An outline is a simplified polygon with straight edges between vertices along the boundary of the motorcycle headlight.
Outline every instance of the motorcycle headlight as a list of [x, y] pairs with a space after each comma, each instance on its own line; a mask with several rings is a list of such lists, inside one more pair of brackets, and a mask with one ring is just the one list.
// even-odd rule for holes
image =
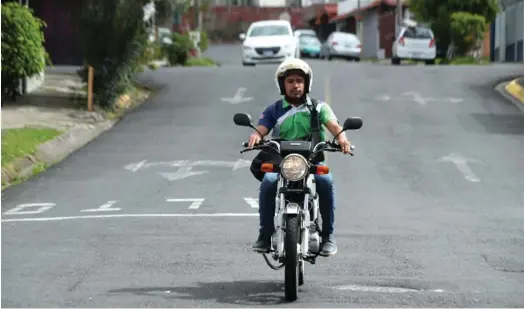
[[283, 159], [281, 163], [281, 172], [284, 178], [290, 181], [298, 181], [302, 179], [307, 175], [309, 170], [307, 160], [302, 156], [298, 154], [290, 154]]

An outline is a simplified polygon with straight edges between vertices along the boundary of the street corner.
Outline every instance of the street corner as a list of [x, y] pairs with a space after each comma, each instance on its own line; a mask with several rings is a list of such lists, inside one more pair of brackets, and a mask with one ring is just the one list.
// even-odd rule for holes
[[524, 114], [524, 77], [518, 77], [508, 81], [502, 81], [495, 86], [495, 90], [501, 94], [504, 98], [512, 103], [520, 109]]
[[520, 77], [520, 78], [515, 79], [508, 83], [504, 88], [508, 93], [523, 104], [524, 104], [524, 77]]

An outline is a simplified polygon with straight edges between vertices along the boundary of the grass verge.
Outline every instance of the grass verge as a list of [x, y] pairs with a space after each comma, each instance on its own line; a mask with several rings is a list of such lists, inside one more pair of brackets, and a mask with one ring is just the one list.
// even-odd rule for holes
[[187, 60], [184, 66], [215, 66], [218, 64], [216, 63], [212, 59], [205, 57], [201, 57], [199, 58], [191, 58]]
[[26, 155], [32, 155], [36, 152], [38, 145], [53, 139], [61, 134], [61, 131], [51, 128], [36, 128], [26, 127], [24, 128], [15, 128], [2, 130], [1, 153], [2, 156], [1, 161], [1, 166], [3, 167], [17, 159], [25, 156]]

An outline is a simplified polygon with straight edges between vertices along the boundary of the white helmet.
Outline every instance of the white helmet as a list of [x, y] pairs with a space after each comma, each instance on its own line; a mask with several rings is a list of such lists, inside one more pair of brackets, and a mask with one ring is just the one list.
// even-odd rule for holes
[[283, 61], [278, 67], [276, 71], [275, 78], [276, 85], [279, 90], [281, 95], [285, 95], [285, 90], [284, 79], [291, 73], [297, 72], [302, 75], [304, 75], [305, 81], [305, 85], [304, 94], [310, 93], [313, 81], [313, 73], [309, 65], [304, 61], [300, 59], [296, 58], [290, 58]]

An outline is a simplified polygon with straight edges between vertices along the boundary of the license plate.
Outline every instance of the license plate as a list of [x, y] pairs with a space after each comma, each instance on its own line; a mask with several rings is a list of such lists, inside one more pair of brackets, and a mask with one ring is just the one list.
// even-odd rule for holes
[[273, 54], [273, 52], [271, 51], [264, 51], [263, 55], [266, 56], [272, 56]]
[[412, 57], [417, 57], [421, 56], [421, 53], [417, 52], [413, 52], [412, 55]]

